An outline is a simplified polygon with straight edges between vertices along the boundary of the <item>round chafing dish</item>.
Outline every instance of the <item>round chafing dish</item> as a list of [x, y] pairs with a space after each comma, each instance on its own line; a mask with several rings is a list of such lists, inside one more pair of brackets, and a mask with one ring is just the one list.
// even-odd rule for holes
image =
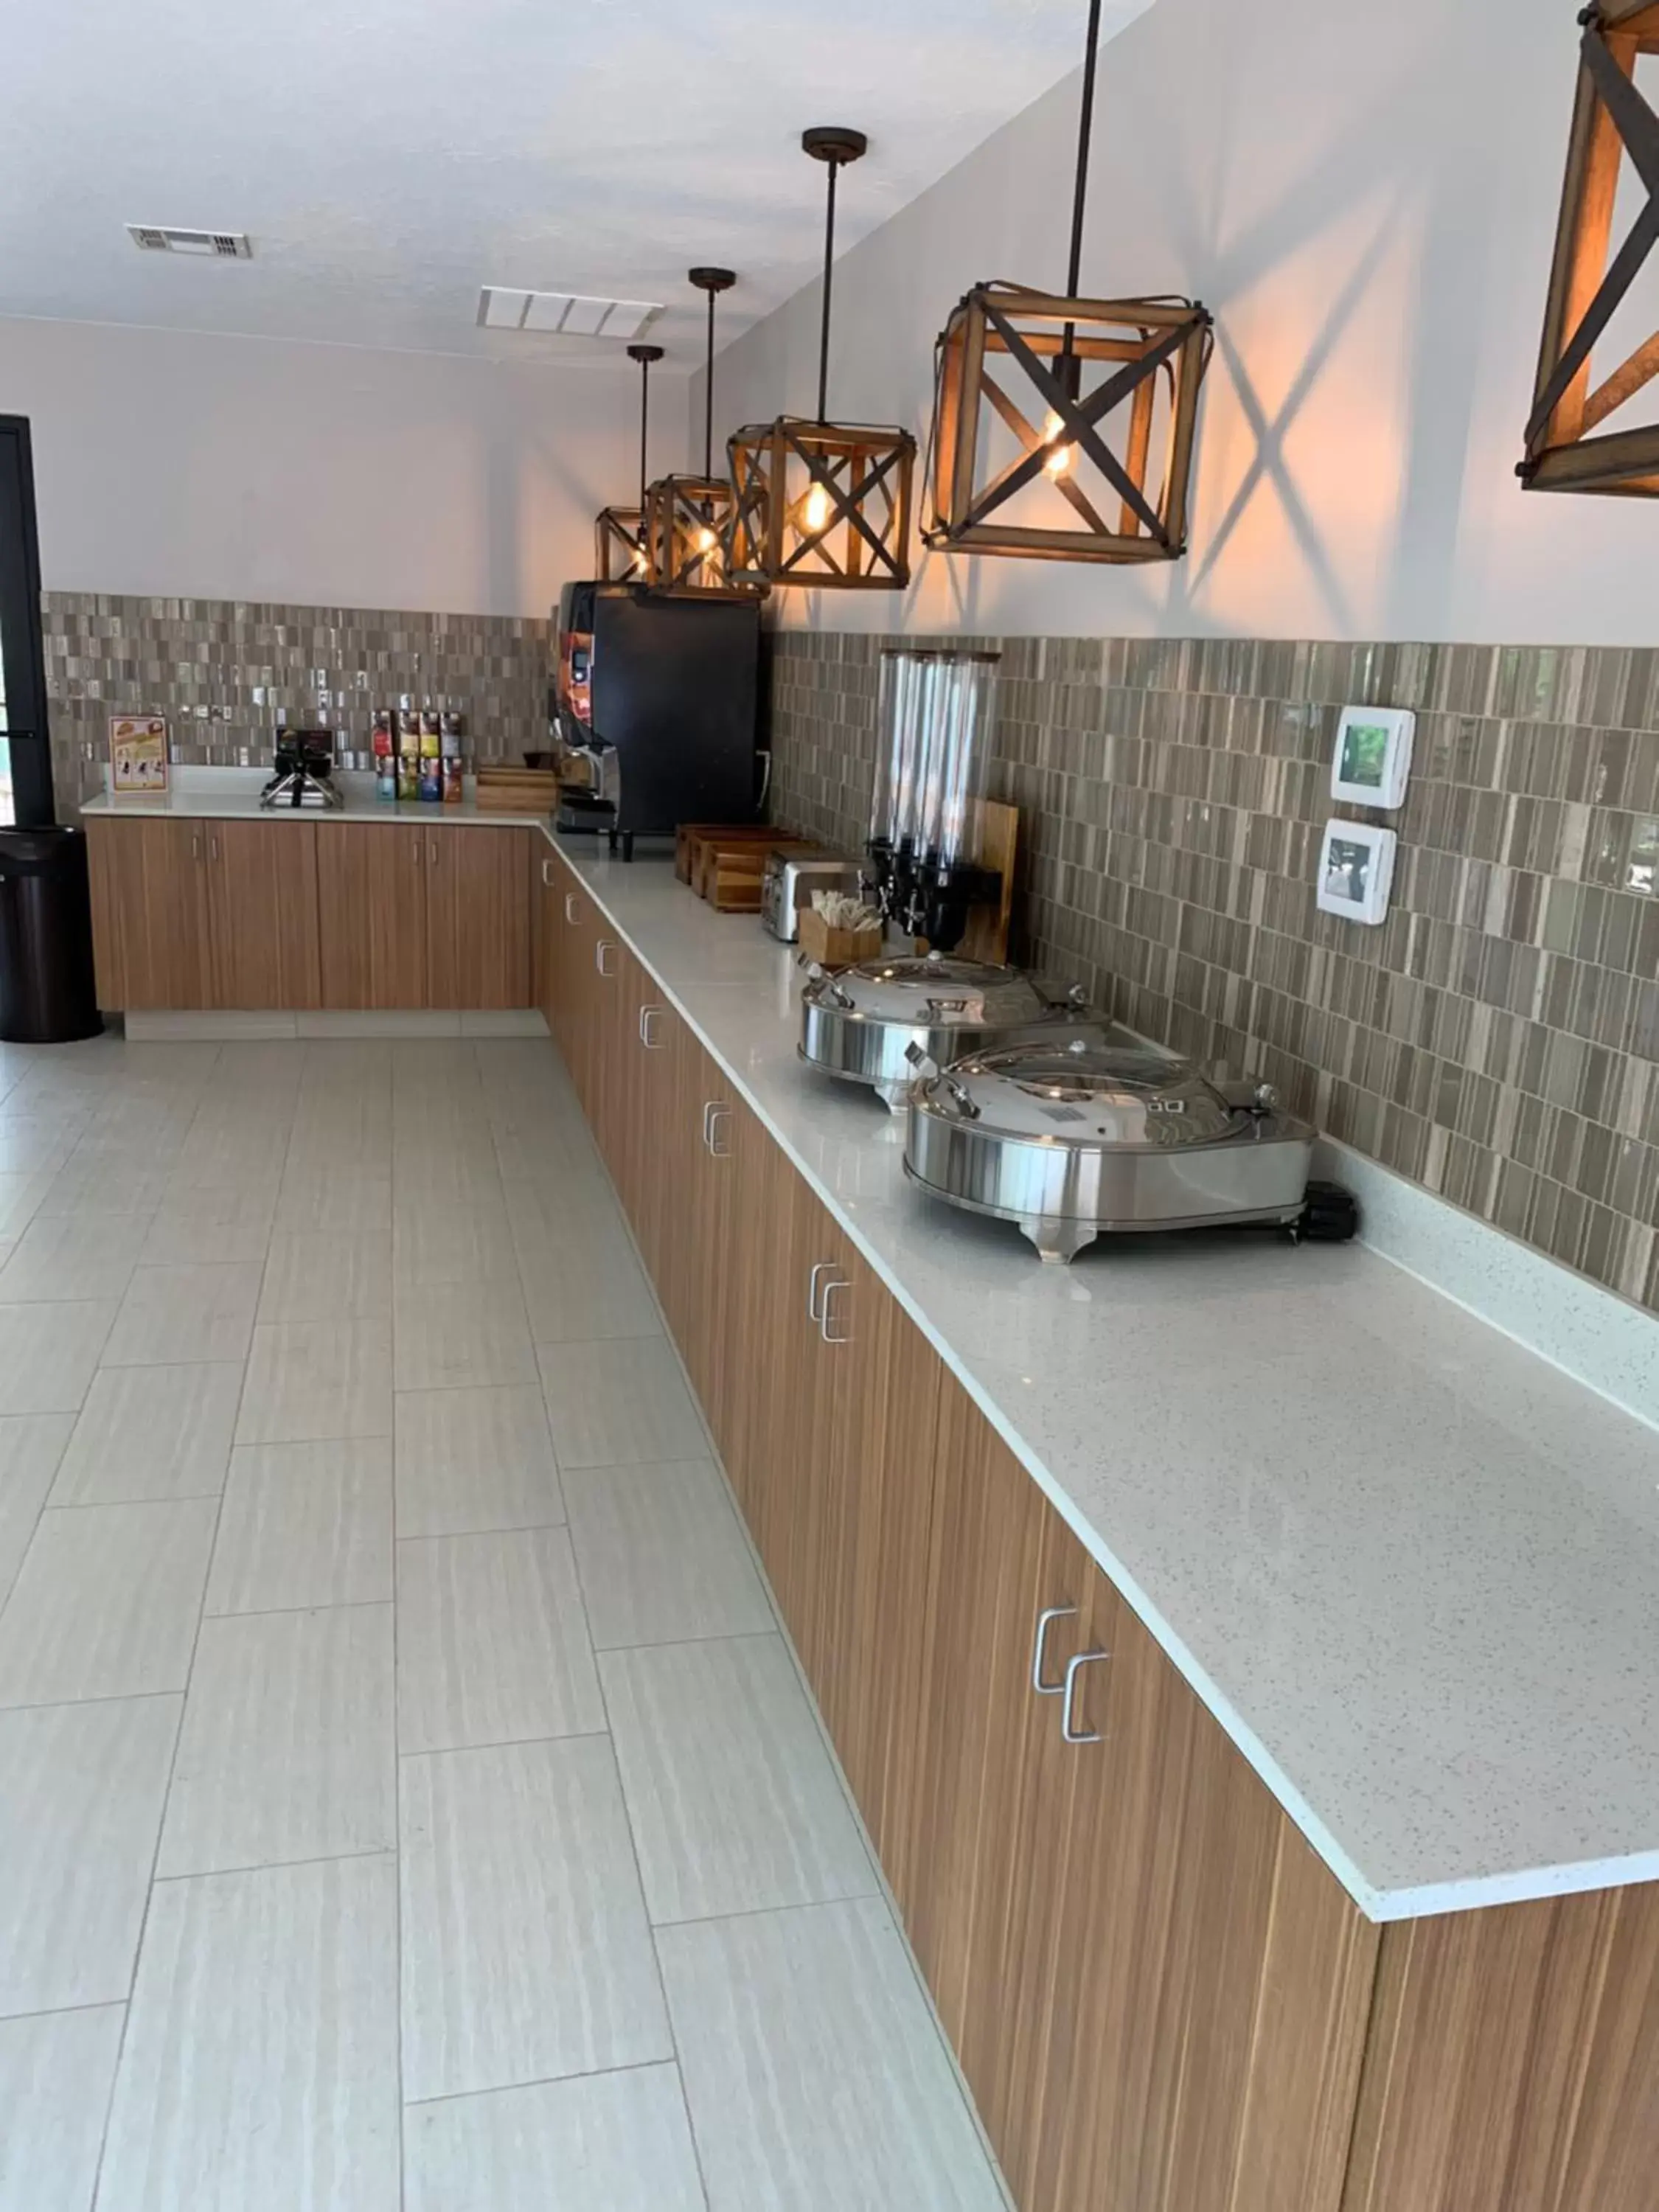
[[1195, 1065], [1145, 1045], [1116, 1042], [1100, 1031], [988, 1049], [944, 1066], [936, 1055], [918, 1054], [908, 1110], [904, 1171], [915, 1183], [958, 1207], [1017, 1223], [1045, 1261], [1066, 1263], [1101, 1233], [1251, 1223], [1296, 1224], [1304, 1214], [1314, 1131], [1279, 1109], [1268, 1085], [1213, 1082]]
[[894, 1112], [901, 1111], [916, 1072], [907, 1056], [913, 1048], [941, 1064], [991, 1046], [1065, 1030], [1092, 1018], [1083, 988], [1029, 975], [1018, 969], [935, 953], [878, 957], [833, 973], [815, 969], [802, 994], [799, 1057], [823, 1073], [872, 1088]]

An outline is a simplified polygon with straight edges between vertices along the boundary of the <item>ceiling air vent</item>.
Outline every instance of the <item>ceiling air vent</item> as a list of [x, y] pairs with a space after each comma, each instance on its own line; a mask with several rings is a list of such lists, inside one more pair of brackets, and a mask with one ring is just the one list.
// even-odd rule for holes
[[246, 234], [187, 228], [128, 224], [129, 234], [137, 246], [146, 252], [167, 252], [215, 258], [246, 259], [252, 257], [252, 246]]
[[660, 303], [613, 300], [498, 287], [484, 287], [481, 292], [477, 319], [482, 327], [625, 341], [639, 337], [662, 311]]

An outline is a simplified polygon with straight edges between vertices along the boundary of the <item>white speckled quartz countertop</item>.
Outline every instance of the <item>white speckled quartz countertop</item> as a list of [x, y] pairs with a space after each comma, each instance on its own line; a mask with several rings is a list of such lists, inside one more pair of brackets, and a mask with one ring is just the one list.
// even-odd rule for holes
[[179, 818], [314, 823], [351, 821], [434, 827], [487, 824], [547, 828], [550, 817], [478, 808], [474, 797], [472, 778], [466, 779], [466, 796], [460, 804], [383, 801], [376, 798], [374, 775], [356, 770], [336, 777], [344, 803], [338, 807], [261, 809], [258, 799], [270, 770], [188, 767], [174, 768], [173, 785], [165, 795], [116, 797], [107, 791], [82, 804], [82, 817], [100, 819]]
[[1359, 1245], [1291, 1248], [1265, 1237], [1098, 1243], [1068, 1271], [1042, 1267], [1017, 1231], [927, 1200], [902, 1181], [901, 1128], [868, 1093], [815, 1076], [796, 1060], [798, 971], [753, 918], [719, 915], [675, 882], [665, 859], [621, 863], [559, 841], [594, 897], [1365, 1912], [1383, 1921], [1659, 1878], [1659, 1435], [1377, 1254]]

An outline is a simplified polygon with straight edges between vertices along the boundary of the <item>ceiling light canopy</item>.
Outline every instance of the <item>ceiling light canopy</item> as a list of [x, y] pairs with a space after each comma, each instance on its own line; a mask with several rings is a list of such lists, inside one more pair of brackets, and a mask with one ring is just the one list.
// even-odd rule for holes
[[477, 321], [480, 327], [569, 337], [598, 337], [623, 341], [639, 338], [662, 312], [661, 303], [617, 300], [486, 285], [481, 291]]
[[645, 529], [649, 581], [658, 589], [723, 598], [750, 597], [765, 588], [763, 580], [733, 579], [727, 564], [727, 542], [734, 507], [731, 483], [712, 474], [715, 303], [719, 295], [733, 286], [737, 277], [730, 270], [703, 266], [688, 271], [689, 281], [708, 296], [704, 468], [702, 475], [669, 475], [649, 485], [645, 496]]
[[817, 416], [813, 419], [781, 415], [769, 424], [746, 426], [729, 441], [728, 455], [735, 504], [729, 532], [729, 562], [733, 580], [811, 588], [897, 589], [908, 583], [908, 540], [915, 440], [902, 427], [840, 424], [829, 419], [827, 397], [836, 185], [839, 169], [862, 156], [868, 144], [863, 133], [842, 126], [819, 126], [803, 133], [803, 150], [827, 167], [825, 246]]
[[1188, 489], [1199, 392], [1212, 346], [1212, 319], [1201, 305], [1179, 295], [1113, 300], [1079, 297], [1101, 0], [1090, 0], [1066, 286], [1062, 294], [996, 281], [975, 285], [955, 307], [938, 342], [928, 469], [931, 509], [922, 534], [928, 546], [958, 552], [1120, 563], [1178, 559], [1186, 550]]

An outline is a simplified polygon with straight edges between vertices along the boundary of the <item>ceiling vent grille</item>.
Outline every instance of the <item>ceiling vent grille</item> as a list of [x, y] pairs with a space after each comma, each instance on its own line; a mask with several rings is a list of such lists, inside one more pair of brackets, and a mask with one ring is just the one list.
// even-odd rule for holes
[[477, 319], [481, 327], [621, 341], [633, 340], [641, 335], [662, 311], [661, 303], [613, 300], [501, 287], [484, 287], [481, 292]]
[[143, 251], [177, 252], [211, 258], [251, 259], [252, 245], [246, 234], [178, 228], [130, 224], [126, 227], [135, 245]]

